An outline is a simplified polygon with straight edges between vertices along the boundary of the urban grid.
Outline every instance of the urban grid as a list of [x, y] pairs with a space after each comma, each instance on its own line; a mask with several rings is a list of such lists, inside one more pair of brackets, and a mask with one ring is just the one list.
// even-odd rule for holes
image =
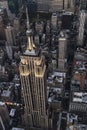
[[0, 0], [0, 130], [87, 130], [87, 0]]

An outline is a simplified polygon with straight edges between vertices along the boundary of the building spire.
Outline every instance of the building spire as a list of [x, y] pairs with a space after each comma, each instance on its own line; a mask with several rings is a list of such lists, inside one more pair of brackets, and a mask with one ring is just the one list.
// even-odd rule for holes
[[26, 12], [27, 24], [27, 30], [31, 29], [30, 28], [29, 21], [28, 10], [26, 6]]
[[28, 50], [31, 52], [31, 51], [35, 51], [35, 47], [32, 34], [32, 30], [30, 29], [30, 25], [28, 13], [28, 8], [26, 6], [26, 12], [27, 24], [27, 31], [26, 32], [28, 40], [27, 49]]

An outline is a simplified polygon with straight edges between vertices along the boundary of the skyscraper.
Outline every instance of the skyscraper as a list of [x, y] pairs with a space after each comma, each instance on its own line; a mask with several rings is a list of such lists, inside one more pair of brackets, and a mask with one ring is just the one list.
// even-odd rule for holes
[[3, 21], [2, 17], [0, 15], [0, 40], [5, 40], [5, 34]]
[[37, 0], [37, 10], [40, 11], [49, 11], [49, 5], [50, 7], [49, 3], [50, 4], [49, 0], [43, 0], [45, 1], [41, 0]]
[[0, 0], [0, 7], [1, 7], [7, 10], [7, 15], [10, 16], [8, 17], [12, 19], [13, 15], [12, 13], [11, 15], [11, 13], [8, 6], [8, 1], [6, 0]]
[[20, 70], [20, 76], [21, 80], [22, 92], [24, 100], [25, 106], [25, 114], [24, 116], [27, 130], [30, 128], [28, 127], [33, 127], [42, 128], [42, 130], [46, 129], [48, 126], [48, 117], [46, 113], [46, 80], [46, 71], [45, 60], [43, 56], [40, 51], [35, 47], [32, 34], [32, 31], [29, 26], [28, 13], [27, 14], [27, 32], [28, 42], [26, 51], [25, 51], [21, 57]]
[[51, 22], [53, 30], [54, 29], [58, 28], [57, 27], [58, 18], [56, 13], [53, 13], [51, 17]]
[[11, 46], [15, 43], [15, 39], [14, 28], [10, 25], [8, 25], [5, 30], [6, 38], [7, 41], [10, 46]]
[[38, 8], [37, 7], [38, 11], [51, 11], [52, 12], [61, 10], [65, 10], [74, 8], [74, 0], [44, 0], [46, 1], [41, 0], [37, 0], [37, 4]]
[[86, 9], [87, 11], [87, 1], [85, 0], [80, 0], [80, 7], [83, 11], [84, 10]]
[[65, 69], [66, 55], [67, 44], [67, 40], [64, 32], [62, 32], [60, 33], [59, 42], [59, 51], [58, 64], [58, 69], [60, 70], [64, 70]]
[[0, 102], [0, 130], [9, 130], [9, 125], [10, 119], [8, 110], [6, 104], [2, 102]]
[[80, 18], [79, 19], [80, 23], [79, 28], [78, 41], [78, 45], [82, 46], [83, 45], [84, 33], [84, 28], [85, 22], [87, 15], [85, 11], [83, 9], [80, 13]]
[[17, 35], [18, 31], [19, 33], [20, 27], [20, 23], [18, 18], [16, 17], [14, 20], [14, 26], [13, 24], [15, 35]]
[[65, 10], [74, 8], [74, 1], [72, 0], [54, 0], [50, 1], [50, 10], [52, 11]]

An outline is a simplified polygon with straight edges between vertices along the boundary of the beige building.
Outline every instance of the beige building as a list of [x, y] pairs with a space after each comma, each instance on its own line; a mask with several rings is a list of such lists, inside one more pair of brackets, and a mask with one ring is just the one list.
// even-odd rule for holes
[[[46, 70], [45, 61], [43, 56], [39, 50], [37, 49], [36, 48], [33, 41], [32, 31], [29, 29], [29, 25], [27, 26], [28, 28], [27, 32], [28, 42], [27, 48], [26, 50], [21, 57], [20, 70], [20, 76], [21, 80], [22, 92], [24, 100], [25, 106], [25, 114], [24, 119], [25, 117], [26, 128], [27, 130], [31, 127], [33, 127], [42, 128], [43, 130], [48, 128], [48, 117], [46, 113], [46, 80]], [[30, 21], [27, 21], [27, 25], [29, 22]], [[28, 16], [27, 17], [28, 19]]]
[[8, 25], [5, 30], [6, 38], [8, 45], [11, 46], [15, 43], [15, 39], [14, 28], [12, 26]]

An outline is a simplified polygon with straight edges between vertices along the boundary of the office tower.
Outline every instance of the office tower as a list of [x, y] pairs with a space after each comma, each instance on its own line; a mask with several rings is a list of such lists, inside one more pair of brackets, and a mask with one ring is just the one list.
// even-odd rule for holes
[[13, 53], [12, 46], [7, 43], [9, 42], [5, 42], [7, 54], [10, 60], [11, 59], [13, 58]]
[[40, 41], [39, 35], [37, 35], [39, 34], [35, 35], [34, 40], [36, 45], [39, 45]]
[[63, 8], [63, 0], [52, 0], [54, 1], [50, 1], [50, 11], [62, 10]]
[[12, 16], [12, 15], [9, 9], [8, 5], [8, 1], [6, 0], [0, 0], [0, 7], [6, 9], [7, 11], [7, 13], [10, 19]]
[[0, 117], [0, 130], [5, 130], [5, 127], [2, 120], [1, 115]]
[[44, 0], [46, 1], [41, 0], [37, 0], [37, 4], [38, 8], [37, 6], [38, 11], [48, 11], [52, 12], [62, 10], [73, 9], [74, 7], [74, 0], [50, 0], [52, 1], [48, 0]]
[[44, 25], [44, 23], [42, 22], [36, 22], [35, 25], [35, 29], [38, 34], [41, 33], [43, 33]]
[[14, 19], [14, 25], [13, 23], [15, 35], [17, 35], [17, 33], [18, 33], [20, 29], [20, 26], [19, 19], [17, 18]]
[[66, 36], [65, 33], [61, 32], [60, 34], [59, 41], [59, 51], [58, 64], [58, 69], [61, 70], [65, 70], [66, 56], [67, 42]]
[[[9, 118], [9, 112], [8, 112], [7, 106], [5, 105], [5, 103], [2, 102], [0, 102], [0, 126], [2, 126], [3, 129], [2, 130], [9, 130], [9, 121], [10, 121], [10, 118]], [[1, 130], [1, 129], [0, 130]]]
[[72, 12], [68, 11], [67, 11], [63, 13], [62, 16], [62, 29], [69, 29], [70, 30], [72, 26], [73, 17], [74, 15]]
[[86, 10], [85, 9], [87, 10], [87, 0], [80, 0], [80, 9]]
[[75, 5], [75, 0], [69, 0], [69, 8], [73, 9]]
[[3, 21], [1, 15], [0, 17], [0, 40], [5, 40], [5, 34]]
[[56, 13], [53, 13], [51, 17], [51, 24], [53, 29], [56, 29], [57, 27], [58, 18]]
[[[28, 127], [33, 127], [42, 128], [43, 130], [47, 128], [48, 126], [48, 117], [46, 113], [46, 71], [45, 60], [43, 56], [40, 51], [35, 47], [32, 34], [32, 31], [29, 26], [28, 13], [27, 14], [27, 32], [28, 42], [26, 51], [22, 54], [21, 58], [20, 69], [20, 77], [21, 81], [22, 91], [23, 96], [25, 105], [25, 114], [24, 116], [26, 125], [26, 129], [28, 130], [30, 128]], [[27, 10], [26, 11], [27, 13]]]
[[51, 1], [47, 0], [42, 1], [44, 0], [37, 0], [37, 10], [40, 11], [49, 11], [49, 8], [50, 4], [49, 6], [50, 3], [49, 2]]
[[0, 15], [2, 18], [4, 26], [5, 25], [7, 25], [9, 20], [8, 17], [6, 8], [4, 8], [0, 7]]
[[8, 25], [5, 30], [6, 38], [7, 42], [6, 40], [6, 50], [9, 58], [12, 59], [13, 55], [13, 52], [12, 47], [15, 43], [15, 33], [14, 28], [10, 25]]
[[14, 43], [15, 45], [15, 39], [14, 28], [10, 25], [8, 25], [5, 30], [6, 35], [6, 39], [9, 45], [12, 46]]
[[72, 9], [74, 7], [74, 3], [73, 0], [52, 0], [54, 1], [50, 1], [50, 11], [54, 12], [53, 11], [63, 10]]
[[79, 18], [80, 23], [79, 28], [78, 41], [78, 45], [83, 45], [84, 32], [84, 28], [86, 17], [87, 16], [86, 12], [82, 10], [80, 13], [80, 20]]

